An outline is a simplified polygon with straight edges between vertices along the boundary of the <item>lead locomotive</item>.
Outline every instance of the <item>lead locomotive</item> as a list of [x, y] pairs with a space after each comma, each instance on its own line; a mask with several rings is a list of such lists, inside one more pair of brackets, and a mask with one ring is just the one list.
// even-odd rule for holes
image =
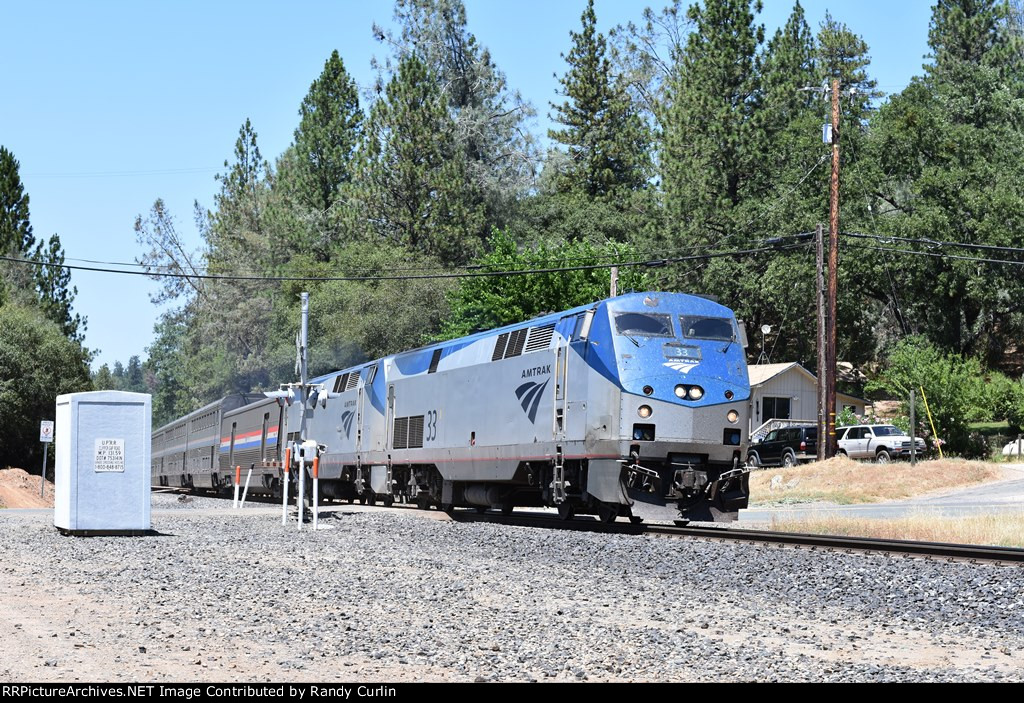
[[298, 471], [284, 472], [285, 447], [290, 445], [293, 468], [301, 446], [307, 468], [317, 456], [322, 497], [370, 502], [399, 500], [448, 510], [462, 506], [511, 512], [516, 506], [552, 506], [567, 520], [578, 513], [596, 514], [604, 521], [631, 516], [635, 500], [678, 507], [680, 520], [724, 519], [748, 503], [748, 484], [743, 468], [750, 391], [741, 332], [730, 309], [700, 297], [670, 293], [628, 294], [526, 322], [397, 354], [312, 379], [305, 388], [288, 387], [274, 399], [252, 394], [230, 396], [153, 432], [154, 485], [225, 488], [232, 482], [235, 465], [255, 467], [250, 492], [278, 493], [286, 476], [293, 481]]

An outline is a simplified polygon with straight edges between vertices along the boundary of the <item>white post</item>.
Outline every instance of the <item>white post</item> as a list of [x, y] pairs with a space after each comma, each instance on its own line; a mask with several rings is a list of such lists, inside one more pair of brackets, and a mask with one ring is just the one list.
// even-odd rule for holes
[[282, 526], [286, 525], [288, 498], [288, 491], [290, 466], [291, 452], [291, 447], [286, 449], [285, 456], [283, 488], [282, 521]]
[[299, 467], [297, 481], [298, 479], [298, 500], [297, 504], [298, 520], [298, 530], [301, 532], [304, 515], [304, 498], [305, 454], [304, 450], [300, 450]]
[[233, 508], [236, 509], [239, 507], [239, 494], [240, 472], [240, 465], [236, 467], [234, 486]]
[[[247, 474], [247, 476], [241, 500], [239, 507], [242, 508], [245, 502], [250, 481], [254, 466], [254, 464], [251, 464]], [[236, 487], [236, 495], [237, 493], [237, 485]]]
[[313, 528], [315, 532], [318, 527], [318, 499], [319, 495], [318, 486], [318, 471], [319, 457], [315, 457], [313, 461]]

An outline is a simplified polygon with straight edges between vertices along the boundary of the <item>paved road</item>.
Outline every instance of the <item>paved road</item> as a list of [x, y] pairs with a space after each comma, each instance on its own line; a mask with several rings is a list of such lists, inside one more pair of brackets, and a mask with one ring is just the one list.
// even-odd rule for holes
[[1012, 478], [941, 494], [907, 500], [873, 504], [841, 505], [820, 503], [772, 508], [758, 508], [740, 511], [739, 523], [769, 523], [773, 517], [798, 519], [827, 515], [860, 518], [894, 518], [923, 513], [946, 516], [961, 516], [999, 512], [1024, 512], [1024, 465], [1016, 464], [1003, 467], [1021, 478]]

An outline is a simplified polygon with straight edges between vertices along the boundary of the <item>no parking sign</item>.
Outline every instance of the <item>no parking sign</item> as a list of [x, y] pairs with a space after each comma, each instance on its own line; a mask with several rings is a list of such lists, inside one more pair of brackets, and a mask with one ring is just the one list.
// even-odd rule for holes
[[40, 442], [49, 443], [53, 442], [54, 421], [41, 421], [40, 426]]

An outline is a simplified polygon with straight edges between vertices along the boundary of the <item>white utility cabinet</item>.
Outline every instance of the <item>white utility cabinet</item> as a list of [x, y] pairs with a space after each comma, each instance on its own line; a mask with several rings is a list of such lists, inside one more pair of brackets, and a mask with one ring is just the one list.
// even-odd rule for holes
[[63, 532], [73, 534], [141, 534], [150, 531], [151, 489], [151, 395], [114, 391], [97, 391], [62, 395], [56, 398], [55, 459], [55, 500], [54, 525]]

